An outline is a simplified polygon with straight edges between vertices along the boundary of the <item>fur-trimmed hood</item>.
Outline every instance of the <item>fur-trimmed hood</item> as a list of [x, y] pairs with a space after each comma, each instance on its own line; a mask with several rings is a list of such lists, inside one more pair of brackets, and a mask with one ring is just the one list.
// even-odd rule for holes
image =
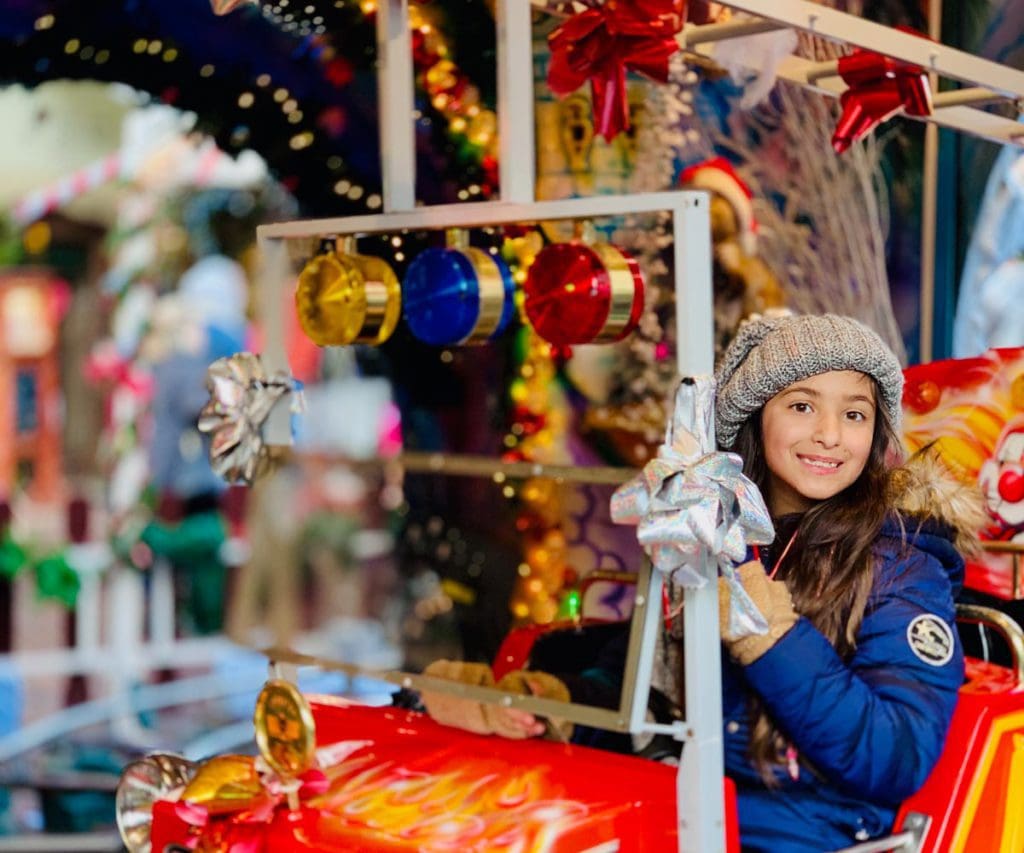
[[963, 555], [974, 555], [980, 550], [979, 533], [989, 520], [980, 488], [974, 483], [967, 483], [955, 475], [930, 444], [917, 452], [892, 473], [889, 504], [905, 516], [922, 521], [935, 521], [947, 528], [956, 549]]

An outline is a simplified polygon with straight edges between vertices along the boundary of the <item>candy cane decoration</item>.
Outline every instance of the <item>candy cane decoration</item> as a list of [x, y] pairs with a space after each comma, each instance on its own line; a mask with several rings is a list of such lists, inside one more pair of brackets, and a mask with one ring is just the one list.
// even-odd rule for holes
[[121, 152], [115, 152], [61, 179], [49, 186], [31, 193], [24, 197], [14, 205], [11, 214], [16, 225], [25, 226], [43, 217], [84, 194], [89, 190], [97, 188], [117, 179], [121, 173]]

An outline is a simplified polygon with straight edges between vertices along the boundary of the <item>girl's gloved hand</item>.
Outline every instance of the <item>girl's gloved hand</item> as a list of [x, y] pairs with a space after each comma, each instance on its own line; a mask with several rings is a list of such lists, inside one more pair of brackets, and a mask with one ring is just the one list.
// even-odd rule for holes
[[[421, 697], [429, 715], [438, 722], [478, 734], [490, 734], [493, 730], [484, 712], [484, 705], [474, 700], [460, 698], [449, 694], [423, 691]], [[425, 668], [424, 674], [430, 676], [476, 686], [492, 687], [495, 683], [491, 669], [486, 664], [445, 660], [441, 659], [433, 662]]]
[[766, 653], [796, 622], [799, 617], [794, 609], [790, 593], [784, 582], [769, 579], [761, 561], [751, 561], [736, 568], [737, 577], [754, 604], [768, 623], [768, 633], [736, 636], [729, 633], [730, 589], [724, 577], [719, 577], [719, 618], [721, 638], [731, 656], [742, 665], [749, 665]]
[[[484, 709], [497, 734], [512, 738], [520, 738], [541, 736], [547, 733], [554, 739], [568, 742], [573, 730], [573, 725], [563, 720], [537, 718], [533, 713], [514, 708], [489, 706]], [[571, 698], [566, 685], [554, 675], [541, 671], [514, 670], [505, 674], [497, 683], [497, 688], [511, 692], [568, 702]]]
[[[441, 693], [423, 691], [422, 700], [430, 716], [441, 723], [479, 734], [495, 734], [512, 739], [522, 739], [544, 735], [548, 729], [544, 722], [531, 713], [520, 709], [486, 704]], [[557, 678], [547, 673], [518, 670], [508, 673], [495, 685], [491, 668], [484, 664], [439, 660], [433, 662], [424, 670], [424, 674], [478, 686], [496, 687], [509, 692], [528, 694], [565, 701], [569, 700], [569, 689]], [[571, 724], [552, 724], [560, 737], [567, 740], [572, 729]]]

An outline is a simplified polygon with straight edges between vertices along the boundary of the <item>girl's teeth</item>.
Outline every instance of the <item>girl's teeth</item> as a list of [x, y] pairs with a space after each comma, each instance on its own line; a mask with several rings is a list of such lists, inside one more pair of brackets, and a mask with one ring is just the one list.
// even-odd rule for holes
[[839, 463], [819, 461], [815, 460], [805, 460], [808, 464], [817, 467], [828, 468], [833, 469], [837, 468]]

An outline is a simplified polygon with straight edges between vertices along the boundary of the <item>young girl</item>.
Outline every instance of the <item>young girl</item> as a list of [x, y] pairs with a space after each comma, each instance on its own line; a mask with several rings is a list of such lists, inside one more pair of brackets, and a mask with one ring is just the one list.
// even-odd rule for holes
[[[851, 318], [827, 315], [764, 318], [744, 325], [724, 355], [717, 373], [716, 430], [720, 448], [741, 454], [746, 474], [759, 486], [777, 526], [776, 541], [738, 569], [741, 582], [770, 625], [767, 634], [738, 637], [728, 634], [728, 587], [720, 583], [722, 639], [725, 767], [736, 785], [743, 850], [788, 853], [835, 850], [890, 831], [898, 805], [924, 782], [940, 753], [965, 670], [954, 623], [954, 598], [962, 580], [963, 562], [952, 542], [957, 514], [964, 532], [977, 530], [982, 510], [954, 482], [887, 463], [897, 453], [903, 376], [898, 359], [874, 332]], [[487, 709], [484, 730], [511, 736], [531, 736], [544, 731], [538, 720], [516, 709]], [[463, 726], [461, 706], [442, 702], [435, 717]], [[615, 702], [620, 681], [607, 678], [607, 666], [602, 676]], [[565, 680], [573, 700], [581, 690], [579, 677]]]
[[[963, 561], [954, 544], [967, 548], [983, 514], [975, 495], [928, 466], [890, 468], [886, 458], [898, 453], [902, 372], [896, 357], [874, 332], [851, 318], [828, 315], [766, 318], [745, 326], [726, 352], [717, 372], [716, 430], [719, 446], [743, 456], [745, 472], [760, 488], [776, 524], [775, 544], [738, 570], [744, 586], [769, 621], [768, 634], [736, 638], [722, 631], [728, 655], [723, 671], [726, 768], [737, 784], [741, 835], [745, 850], [827, 851], [889, 832], [899, 804], [924, 782], [940, 754], [964, 672], [952, 601], [962, 582]], [[727, 625], [727, 588], [721, 583], [723, 626]]]

